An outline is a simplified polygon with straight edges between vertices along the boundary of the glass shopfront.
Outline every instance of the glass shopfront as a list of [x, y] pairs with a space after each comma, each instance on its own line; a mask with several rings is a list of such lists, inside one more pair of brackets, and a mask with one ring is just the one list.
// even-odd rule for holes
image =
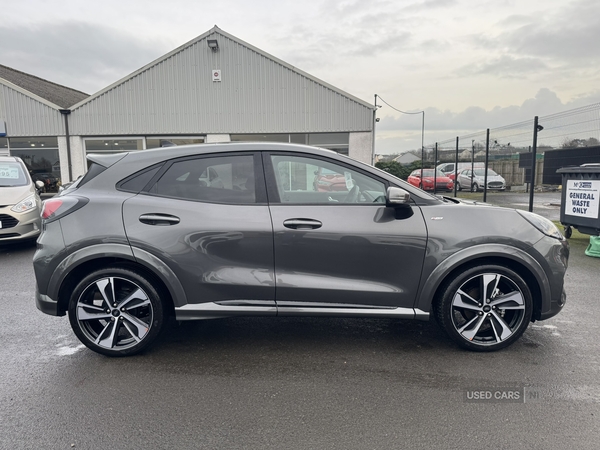
[[[45, 185], [44, 191], [51, 192], [57, 191], [60, 181], [60, 168], [58, 146], [58, 141], [56, 137], [20, 137], [18, 138], [8, 138], [8, 148], [11, 156], [16, 156], [22, 159], [28, 169], [31, 176], [34, 181], [43, 181]], [[3, 143], [0, 141], [0, 149]]]

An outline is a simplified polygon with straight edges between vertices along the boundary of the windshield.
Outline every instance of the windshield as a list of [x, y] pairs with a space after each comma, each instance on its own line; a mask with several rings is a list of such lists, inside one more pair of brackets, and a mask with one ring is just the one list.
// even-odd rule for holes
[[24, 186], [30, 183], [21, 164], [15, 161], [16, 162], [0, 162], [0, 187], [5, 187]]
[[[485, 169], [481, 168], [479, 169], [474, 169], [474, 174], [477, 176], [485, 176]], [[487, 173], [489, 177], [490, 176], [497, 176], [498, 174], [494, 171], [492, 169], [488, 169]]]

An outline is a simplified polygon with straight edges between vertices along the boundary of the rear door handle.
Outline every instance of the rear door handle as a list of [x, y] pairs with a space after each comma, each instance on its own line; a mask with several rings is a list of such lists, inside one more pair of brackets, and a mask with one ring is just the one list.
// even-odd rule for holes
[[309, 219], [298, 218], [296, 219], [289, 219], [284, 221], [283, 224], [286, 228], [295, 229], [317, 229], [322, 226], [322, 222], [317, 220]]
[[145, 224], [152, 225], [160, 226], [175, 225], [181, 221], [178, 217], [170, 215], [157, 213], [151, 213], [149, 214], [144, 214], [139, 217], [139, 221]]

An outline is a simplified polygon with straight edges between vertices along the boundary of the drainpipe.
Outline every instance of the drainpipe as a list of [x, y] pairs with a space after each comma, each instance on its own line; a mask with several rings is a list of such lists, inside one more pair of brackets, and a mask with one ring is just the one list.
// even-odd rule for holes
[[69, 181], [72, 181], [73, 177], [72, 175], [71, 152], [70, 141], [69, 126], [68, 117], [72, 111], [69, 109], [59, 109], [60, 113], [64, 116], [65, 128], [66, 139], [67, 145], [67, 151], [68, 173]]

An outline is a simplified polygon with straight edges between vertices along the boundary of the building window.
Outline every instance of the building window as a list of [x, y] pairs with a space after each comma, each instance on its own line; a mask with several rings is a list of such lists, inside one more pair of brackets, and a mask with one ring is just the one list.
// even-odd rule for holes
[[230, 136], [232, 142], [236, 141], [255, 142], [259, 141], [262, 142], [278, 142], [289, 143], [290, 139], [289, 134], [233, 134]]
[[[17, 138], [9, 138], [8, 143], [11, 155], [22, 159], [34, 180], [40, 180], [44, 181], [46, 191], [53, 191], [57, 190], [60, 180], [60, 167], [58, 147], [58, 141], [56, 137], [21, 137]], [[0, 141], [0, 149], [2, 144]]]
[[349, 133], [313, 133], [308, 135], [308, 144], [314, 146], [333, 150], [341, 154], [348, 155], [349, 147]]
[[113, 153], [130, 151], [141, 150], [144, 148], [143, 138], [115, 139], [101, 139], [91, 138], [89, 139], [85, 139], [85, 146], [86, 152], [91, 153], [102, 152]]
[[191, 136], [193, 137], [177, 136], [173, 136], [157, 137], [151, 136], [153, 137], [146, 137], [146, 149], [156, 148], [174, 145], [180, 145], [201, 144], [205, 142], [205, 137]]
[[0, 137], [0, 155], [8, 155], [8, 139], [4, 137]]
[[231, 134], [231, 141], [247, 141], [280, 142], [301, 144], [305, 144], [328, 149], [333, 150], [341, 154], [348, 155], [349, 147], [349, 133], [344, 132], [342, 133], [310, 133], [274, 134]]

